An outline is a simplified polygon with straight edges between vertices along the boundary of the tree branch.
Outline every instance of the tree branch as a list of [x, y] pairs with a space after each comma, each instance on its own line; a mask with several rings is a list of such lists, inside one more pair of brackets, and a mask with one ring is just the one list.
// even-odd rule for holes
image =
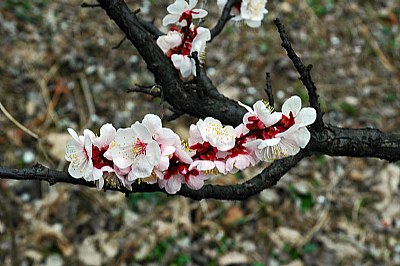
[[[324, 154], [332, 156], [373, 157], [387, 160], [391, 162], [400, 160], [400, 135], [381, 132], [377, 129], [357, 129], [341, 128], [324, 124], [322, 120], [322, 112], [319, 105], [315, 86], [310, 75], [310, 66], [306, 67], [294, 51], [282, 24], [277, 18], [275, 22], [282, 40], [282, 44], [300, 75], [301, 79], [309, 94], [311, 106], [317, 110], [317, 122], [310, 127], [311, 139], [307, 147], [294, 156], [275, 161], [261, 173], [250, 180], [241, 184], [229, 186], [207, 185], [197, 191], [191, 190], [185, 186], [180, 190], [178, 194], [195, 199], [209, 198], [234, 200], [245, 199], [260, 192], [264, 189], [275, 185], [285, 173], [295, 166], [302, 158], [316, 154]], [[146, 28], [134, 12], [130, 11], [123, 0], [98, 0], [99, 4], [116, 23], [139, 52], [147, 64], [148, 69], [152, 72], [155, 78], [155, 83], [161, 86], [163, 95], [168, 102], [176, 112], [202, 117], [211, 116], [216, 118], [225, 124], [237, 125], [241, 123], [245, 110], [235, 102], [221, 95], [212, 83], [199, 63], [196, 82], [184, 83], [169, 60], [158, 47], [155, 41], [154, 34]], [[38, 164], [34, 168], [14, 169], [0, 168], [0, 179], [35, 180], [46, 181], [51, 185], [59, 182], [94, 187], [96, 184], [80, 179], [74, 179], [68, 173], [49, 169]], [[133, 192], [131, 192], [124, 188], [105, 188], [109, 190], [116, 190], [124, 193], [163, 191], [156, 185], [150, 185], [143, 182], [139, 184], [133, 184]], [[202, 89], [202, 93], [192, 93]], [[228, 3], [232, 5], [235, 1], [230, 0]], [[140, 92], [149, 93], [148, 89]], [[224, 12], [229, 11], [226, 6]]]
[[211, 40], [208, 42], [212, 42], [212, 41], [216, 36], [220, 34], [228, 21], [233, 17], [230, 13], [233, 6], [240, 3], [240, 0], [231, 0], [227, 1], [222, 12], [221, 16], [218, 20], [217, 24], [210, 30], [211, 34]]
[[278, 30], [282, 43], [281, 45], [287, 52], [288, 57], [290, 58], [299, 74], [300, 74], [300, 79], [306, 88], [308, 92], [310, 105], [315, 109], [317, 113], [317, 117], [315, 122], [313, 125], [317, 130], [323, 128], [323, 121], [322, 119], [323, 113], [321, 110], [318, 100], [319, 95], [316, 93], [317, 89], [311, 77], [310, 72], [312, 68], [312, 65], [305, 66], [295, 52], [292, 47], [287, 34], [282, 23], [280, 22], [279, 18], [275, 18], [274, 22]]

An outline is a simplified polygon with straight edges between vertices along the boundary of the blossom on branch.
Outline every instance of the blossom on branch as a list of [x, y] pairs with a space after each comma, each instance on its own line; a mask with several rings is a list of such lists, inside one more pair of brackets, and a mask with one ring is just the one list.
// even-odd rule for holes
[[125, 169], [131, 166], [131, 168], [128, 174], [128, 181], [133, 181], [139, 178], [145, 178], [150, 176], [155, 166], [160, 162], [161, 152], [158, 143], [153, 138], [146, 126], [136, 121], [130, 128], [118, 129], [116, 133], [115, 140], [109, 149], [106, 155], [113, 160], [114, 164], [120, 169]]
[[[315, 109], [308, 107], [301, 109], [301, 99], [297, 96], [293, 96], [283, 103], [282, 113], [273, 112], [268, 114], [259, 110], [266, 110], [256, 103], [254, 106], [254, 112], [250, 109], [248, 114], [244, 115], [244, 122], [249, 130], [249, 137], [254, 136], [254, 139], [244, 144], [244, 146], [254, 151], [258, 159], [264, 161], [271, 161], [294, 155], [307, 145], [310, 139], [310, 133], [306, 127], [314, 122], [316, 118], [316, 113]], [[276, 119], [280, 116], [279, 120]]]
[[72, 128], [68, 128], [68, 133], [72, 136], [72, 140], [69, 140], [66, 146], [66, 151], [65, 158], [70, 164], [68, 168], [68, 171], [71, 176], [75, 178], [83, 178], [89, 181], [96, 180], [93, 176], [93, 163], [91, 159], [92, 151], [92, 143], [89, 135], [79, 136], [77, 134]]
[[[268, 11], [265, 7], [267, 0], [242, 0], [240, 4], [234, 5], [231, 10], [231, 14], [236, 17], [231, 18], [235, 21], [244, 21], [248, 26], [253, 28], [260, 27], [262, 21], [264, 17], [264, 14], [268, 14]], [[227, 1], [228, 0], [218, 0], [217, 3], [220, 9], [223, 9]]]
[[190, 126], [188, 144], [169, 128], [164, 128], [159, 116], [152, 114], [146, 115], [141, 123], [137, 122], [128, 128], [121, 128], [117, 130], [110, 124], [103, 125], [100, 129], [100, 135], [96, 136], [92, 131], [85, 129], [80, 137], [73, 129], [67, 129], [73, 139], [67, 142], [65, 159], [70, 162], [68, 172], [75, 178], [83, 178], [88, 181], [94, 181], [98, 189], [102, 189], [105, 184], [109, 187], [118, 187], [122, 185], [132, 191], [132, 183], [143, 181], [150, 184], [156, 184], [170, 194], [176, 194], [184, 183], [191, 189], [199, 189], [204, 186], [204, 181], [214, 175], [221, 174], [234, 173], [254, 165], [259, 161], [271, 161], [296, 154], [307, 145], [310, 139], [310, 133], [306, 127], [314, 122], [316, 118], [316, 110], [309, 107], [301, 108], [301, 97], [293, 96], [284, 102], [281, 112], [277, 112], [264, 101], [257, 101], [252, 108], [239, 102], [248, 111], [243, 118], [243, 123], [234, 128], [230, 126], [223, 126], [219, 120], [209, 117]]
[[165, 26], [172, 24], [176, 24], [176, 25], [184, 27], [190, 25], [193, 19], [202, 18], [206, 16], [208, 12], [202, 9], [193, 9], [197, 4], [198, 0], [189, 0], [189, 4], [184, 0], [177, 0], [166, 8], [169, 14], [165, 16], [162, 23]]
[[191, 169], [195, 168], [201, 171], [209, 171], [216, 169], [221, 173], [226, 174], [225, 152], [231, 149], [235, 146], [235, 131], [232, 126], [223, 126], [219, 120], [207, 116], [204, 121], [201, 118], [196, 125], [190, 125], [190, 136], [188, 140], [189, 148], [197, 152], [194, 156], [194, 161], [191, 165]]

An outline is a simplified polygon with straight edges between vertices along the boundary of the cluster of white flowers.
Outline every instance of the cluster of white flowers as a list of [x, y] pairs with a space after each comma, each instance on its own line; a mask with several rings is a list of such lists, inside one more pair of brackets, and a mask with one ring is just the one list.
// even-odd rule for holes
[[168, 6], [167, 10], [169, 13], [163, 20], [163, 25], [166, 26], [171, 24], [175, 24], [166, 35], [161, 36], [157, 39], [157, 43], [166, 56], [170, 58], [175, 68], [179, 70], [183, 78], [187, 78], [192, 74], [196, 77], [196, 71], [195, 60], [191, 56], [193, 52], [197, 52], [199, 56], [204, 54], [207, 41], [211, 40], [211, 35], [209, 29], [202, 27], [197, 27], [192, 23], [193, 19], [203, 18], [209, 13], [202, 9], [193, 9], [197, 4], [197, 0], [189, 0], [189, 4], [183, 0], [176, 0], [175, 3]]
[[[164, 18], [162, 22], [164, 26], [172, 25], [166, 35], [160, 36], [156, 41], [159, 47], [172, 62], [175, 68], [180, 71], [183, 78], [189, 78], [191, 75], [196, 76], [196, 67], [195, 60], [191, 57], [193, 52], [197, 52], [201, 62], [203, 61], [207, 41], [211, 40], [211, 34], [209, 29], [203, 27], [199, 27], [193, 24], [193, 20], [204, 18], [208, 13], [206, 10], [194, 8], [197, 4], [198, 0], [189, 0], [189, 3], [184, 0], [177, 0], [167, 7], [168, 14]], [[267, 0], [243, 0], [231, 9], [231, 14], [234, 15], [233, 20], [238, 21], [243, 21], [249, 26], [254, 28], [259, 27], [264, 16], [268, 12], [265, 8]], [[227, 0], [218, 0], [217, 3], [222, 10], [225, 5]]]
[[[231, 18], [235, 21], [243, 21], [250, 27], [255, 28], [260, 26], [261, 22], [264, 17], [264, 14], [268, 14], [268, 10], [265, 7], [268, 0], [242, 0], [239, 4], [235, 5], [231, 10], [231, 14], [236, 17]], [[227, 0], [217, 0], [217, 4], [221, 10], [223, 9], [226, 4]]]
[[100, 129], [100, 135], [96, 136], [92, 131], [85, 129], [80, 137], [73, 129], [67, 129], [73, 139], [67, 143], [65, 159], [70, 162], [68, 171], [73, 178], [83, 178], [88, 181], [94, 181], [100, 190], [106, 184], [110, 187], [124, 186], [131, 191], [133, 182], [142, 181], [148, 183], [156, 183], [170, 194], [174, 194], [180, 190], [182, 184], [186, 184], [190, 189], [199, 189], [204, 185], [204, 181], [216, 174], [234, 173], [255, 164], [260, 161], [272, 161], [296, 154], [307, 145], [310, 139], [310, 133], [306, 127], [314, 122], [316, 118], [316, 110], [309, 107], [301, 108], [301, 99], [297, 96], [293, 96], [284, 103], [281, 112], [272, 111], [263, 101], [257, 101], [252, 108], [242, 104], [248, 111], [243, 118], [243, 123], [235, 128], [231, 126], [223, 126], [219, 120], [209, 117], [199, 121], [190, 127], [188, 142], [182, 141], [179, 136], [170, 129], [162, 126], [161, 120], [158, 116], [151, 114], [146, 115], [143, 120], [132, 125], [128, 128], [121, 128], [117, 130], [110, 124], [103, 125]]

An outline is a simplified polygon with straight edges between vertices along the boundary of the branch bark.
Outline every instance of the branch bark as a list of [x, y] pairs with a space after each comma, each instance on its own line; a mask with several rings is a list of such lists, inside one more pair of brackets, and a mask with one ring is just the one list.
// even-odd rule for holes
[[[229, 186], [206, 185], [201, 189], [196, 191], [184, 186], [177, 194], [198, 200], [206, 198], [233, 200], [243, 200], [262, 191], [276, 184], [280, 178], [304, 158], [316, 154], [324, 154], [332, 156], [373, 157], [387, 160], [391, 163], [400, 159], [400, 135], [382, 132], [377, 129], [364, 128], [360, 129], [341, 128], [324, 124], [322, 118], [323, 114], [318, 103], [318, 96], [315, 85], [310, 74], [311, 67], [304, 65], [293, 49], [283, 26], [277, 18], [275, 21], [284, 47], [298, 72], [301, 80], [308, 91], [311, 105], [317, 110], [317, 121], [310, 127], [311, 139], [307, 147], [294, 156], [275, 161], [261, 173], [250, 180], [241, 184]], [[201, 118], [208, 116], [215, 117], [225, 124], [237, 125], [241, 123], [243, 115], [246, 111], [235, 102], [220, 94], [207, 75], [205, 71], [201, 66], [198, 71], [198, 77], [191, 83], [184, 83], [171, 63], [158, 47], [154, 38], [157, 32], [143, 25], [143, 20], [137, 17], [137, 12], [131, 12], [123, 0], [98, 0], [100, 5], [111, 19], [116, 23], [139, 52], [147, 64], [148, 69], [152, 72], [155, 78], [155, 83], [161, 86], [164, 98], [180, 114], [184, 113]], [[16, 169], [0, 168], [0, 179], [35, 180], [46, 181], [51, 185], [59, 182], [94, 187], [96, 184], [80, 179], [74, 179], [67, 172], [52, 170], [37, 164], [34, 168]], [[156, 185], [151, 185], [143, 183], [133, 185], [133, 192], [123, 188], [111, 188], [106, 186], [105, 190], [116, 190], [126, 194], [138, 192], [148, 192], [163, 191]], [[230, 0], [224, 10], [224, 14], [229, 11], [235, 1]], [[221, 18], [222, 22], [226, 23], [227, 18]], [[222, 30], [223, 24], [218, 30]]]

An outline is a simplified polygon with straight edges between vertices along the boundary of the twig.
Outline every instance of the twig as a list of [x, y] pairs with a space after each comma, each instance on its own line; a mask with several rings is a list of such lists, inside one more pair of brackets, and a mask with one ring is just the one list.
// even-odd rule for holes
[[269, 72], [267, 72], [266, 75], [266, 84], [265, 91], [268, 97], [268, 102], [271, 107], [274, 108], [274, 99], [272, 90], [272, 86], [271, 77]]
[[127, 38], [126, 35], [125, 35], [118, 44], [112, 47], [112, 49], [119, 49], [120, 47]]
[[211, 34], [211, 40], [208, 42], [212, 42], [212, 41], [215, 37], [221, 33], [226, 23], [234, 16], [230, 14], [232, 7], [236, 4], [240, 3], [240, 0], [228, 0], [226, 4], [225, 5], [220, 18], [219, 19], [216, 25], [210, 30]]
[[19, 128], [29, 135], [36, 139], [37, 141], [39, 138], [39, 136], [24, 126], [15, 119], [5, 108], [0, 101], [0, 109], [7, 118]]
[[137, 92], [144, 93], [150, 95], [154, 97], [161, 97], [162, 95], [161, 90], [157, 91], [156, 88], [158, 88], [160, 87], [156, 84], [148, 86], [140, 85], [135, 85], [138, 87], [131, 88], [127, 90], [128, 94], [130, 92]]
[[[275, 185], [285, 173], [295, 166], [296, 164], [306, 156], [304, 152], [300, 151], [297, 155], [276, 161], [259, 174], [250, 180], [241, 184], [224, 186], [216, 185], [206, 185], [199, 190], [194, 190], [190, 189], [186, 186], [182, 186], [181, 190], [177, 192], [177, 194], [197, 200], [209, 198], [224, 200], [243, 200], [259, 193], [265, 189]], [[0, 179], [3, 178], [19, 180], [31, 180], [46, 181], [51, 185], [58, 183], [66, 183], [91, 187], [96, 187], [95, 182], [88, 182], [83, 179], [77, 179], [70, 176], [67, 172], [52, 170], [37, 163], [33, 168], [18, 169], [0, 168]], [[103, 190], [110, 190], [122, 192], [128, 195], [132, 193], [143, 192], [166, 192], [156, 184], [149, 184], [142, 182], [140, 183], [133, 183], [131, 192], [122, 186], [120, 188], [114, 187], [109, 187], [105, 186]]]
[[89, 4], [85, 2], [84, 1], [81, 5], [82, 8], [92, 8], [101, 7], [101, 5], [99, 4]]
[[321, 130], [324, 126], [322, 118], [324, 113], [321, 110], [318, 99], [317, 89], [311, 77], [310, 73], [312, 65], [305, 66], [295, 52], [292, 47], [287, 34], [282, 23], [280, 22], [279, 18], [275, 18], [274, 22], [278, 30], [282, 43], [281, 45], [287, 52], [288, 57], [290, 58], [299, 74], [300, 74], [300, 79], [306, 88], [308, 92], [310, 105], [315, 109], [317, 113], [317, 117], [315, 123], [311, 126]]

